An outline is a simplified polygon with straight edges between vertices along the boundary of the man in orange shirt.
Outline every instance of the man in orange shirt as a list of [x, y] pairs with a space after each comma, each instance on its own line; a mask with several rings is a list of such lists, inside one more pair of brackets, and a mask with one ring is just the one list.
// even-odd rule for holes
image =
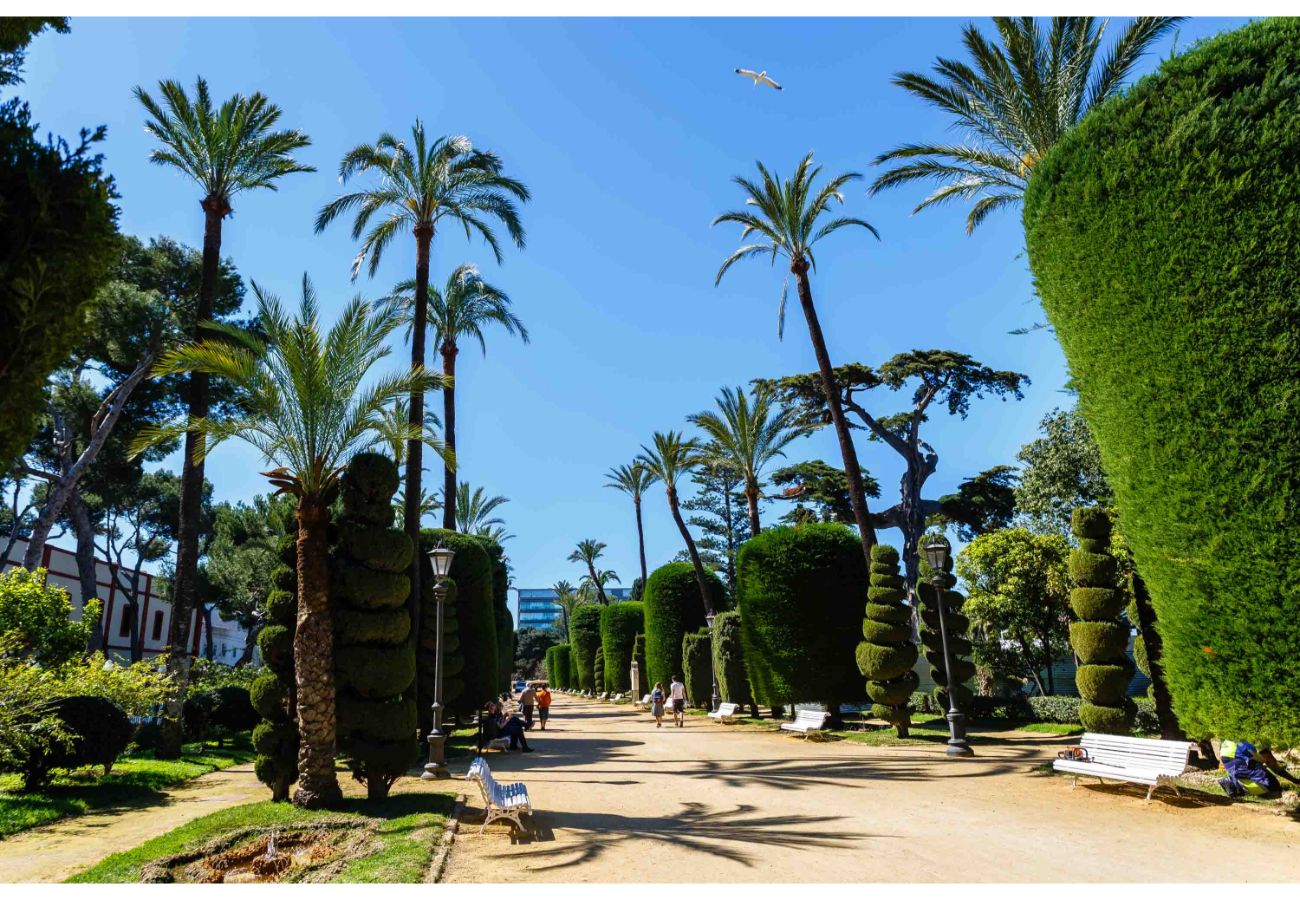
[[552, 697], [550, 692], [546, 683], [543, 682], [536, 686], [535, 694], [540, 724], [540, 730], [544, 731], [546, 729]]

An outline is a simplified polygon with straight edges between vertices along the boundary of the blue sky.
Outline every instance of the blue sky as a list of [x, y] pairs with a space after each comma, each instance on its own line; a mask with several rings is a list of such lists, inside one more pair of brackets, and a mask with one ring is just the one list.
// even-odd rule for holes
[[[376, 297], [414, 271], [413, 240], [394, 245], [374, 279], [348, 280], [355, 246], [344, 223], [314, 235], [313, 215], [339, 191], [337, 164], [344, 151], [387, 130], [402, 135], [418, 115], [433, 133], [459, 133], [496, 152], [535, 195], [523, 211], [529, 245], [497, 266], [485, 246], [448, 231], [433, 246], [434, 280], [468, 260], [511, 295], [533, 338], [529, 346], [501, 333], [490, 334], [487, 358], [467, 347], [457, 373], [461, 477], [511, 499], [501, 510], [515, 538], [508, 545], [517, 587], [538, 587], [583, 574], [565, 559], [578, 539], [595, 537], [609, 544], [606, 560], [628, 586], [638, 572], [632, 503], [603, 485], [606, 469], [631, 460], [654, 430], [685, 427], [684, 416], [708, 408], [722, 385], [816, 368], [797, 305], [779, 342], [775, 323], [783, 272], [758, 261], [740, 265], [715, 289], [718, 263], [739, 243], [734, 227], [709, 228], [711, 218], [741, 201], [731, 176], [752, 173], [756, 158], [785, 174], [810, 149], [827, 170], [873, 173], [872, 158], [897, 143], [946, 137], [945, 119], [889, 82], [893, 72], [928, 68], [936, 55], [959, 55], [961, 19], [755, 20], [532, 20], [78, 19], [69, 35], [43, 35], [33, 44], [21, 88], [44, 129], [70, 136], [82, 125], [108, 125], [104, 153], [121, 190], [122, 229], [144, 238], [163, 234], [199, 247], [202, 224], [196, 187], [146, 159], [151, 144], [131, 88], [171, 77], [191, 86], [202, 74], [217, 97], [261, 90], [284, 109], [283, 124], [307, 131], [314, 144], [301, 154], [319, 173], [286, 178], [280, 190], [237, 197], [222, 248], [248, 279], [293, 301], [303, 272], [309, 272], [329, 313], [357, 292]], [[1032, 377], [1023, 401], [977, 400], [966, 422], [938, 414], [924, 432], [942, 456], [928, 491], [937, 496], [975, 472], [1013, 460], [1047, 410], [1066, 404], [1064, 359], [1050, 333], [1007, 334], [1038, 319], [1017, 214], [1000, 214], [968, 238], [959, 208], [910, 215], [921, 189], [903, 188], [869, 200], [863, 182], [850, 189], [844, 211], [874, 223], [883, 240], [846, 230], [824, 242], [813, 286], [833, 361], [874, 363], [911, 348], [951, 348]], [[241, 500], [266, 491], [256, 452], [232, 442], [218, 449], [207, 466], [218, 499]], [[682, 549], [659, 487], [646, 504], [647, 551], [652, 568]], [[883, 484], [882, 504], [894, 502], [901, 466], [889, 449], [859, 439], [861, 460]], [[840, 460], [830, 430], [793, 445], [788, 458]], [[1195, 19], [1180, 27], [1179, 47], [1246, 20]], [[754, 89], [733, 68], [767, 69], [786, 89]], [[1168, 39], [1140, 68], [1146, 73], [1171, 49]], [[892, 412], [905, 398], [884, 395], [877, 406]], [[778, 502], [764, 512], [770, 522], [785, 508]]]

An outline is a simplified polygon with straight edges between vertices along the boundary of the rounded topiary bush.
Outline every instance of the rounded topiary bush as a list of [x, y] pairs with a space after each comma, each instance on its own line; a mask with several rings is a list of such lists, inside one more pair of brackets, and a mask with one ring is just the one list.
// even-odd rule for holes
[[1295, 664], [1300, 655], [1300, 573], [1300, 429], [1296, 429], [1296, 372], [1300, 370], [1300, 250], [1300, 168], [1300, 20], [1277, 16], [1215, 37], [1163, 62], [1156, 73], [1088, 115], [1035, 166], [1025, 195], [1024, 218], [1029, 258], [1043, 305], [1064, 350], [1083, 414], [1095, 437], [1126, 533], [1149, 590], [1163, 644], [1161, 660], [1178, 719], [1190, 734], [1245, 734], [1264, 745], [1300, 746], [1300, 704], [1295, 703]]
[[1079, 667], [1076, 676], [1076, 684], [1081, 696], [1089, 698], [1093, 703], [1108, 706], [1122, 706], [1127, 694], [1127, 687], [1132, 678], [1133, 670], [1129, 665], [1086, 665]]
[[[913, 669], [918, 653], [907, 618], [911, 610], [902, 602], [907, 595], [906, 584], [899, 572], [899, 554], [893, 547], [877, 544], [872, 547], [867, 600], [867, 617], [862, 624], [863, 642], [856, 646], [856, 660], [860, 673], [867, 678], [867, 695], [873, 702], [872, 715], [894, 724], [900, 738], [908, 735], [910, 720], [908, 701], [919, 684], [919, 678]], [[885, 613], [876, 618], [873, 613]]]
[[719, 693], [723, 701], [750, 707], [751, 714], [756, 716], [757, 712], [749, 682], [744, 656], [741, 614], [736, 609], [718, 614], [713, 625], [713, 664], [719, 687]]
[[252, 705], [250, 688], [239, 685], [227, 685], [211, 690], [214, 702], [209, 717], [210, 725], [229, 733], [243, 732], [252, 729], [262, 718]]
[[[493, 563], [480, 538], [444, 529], [426, 529], [421, 532], [422, 585], [429, 585], [425, 610], [433, 610], [432, 593], [433, 576], [427, 554], [439, 542], [455, 551], [450, 573], [448, 602], [454, 606], [458, 640], [458, 654], [463, 662], [459, 677], [463, 688], [455, 698], [444, 690], [448, 711], [458, 716], [471, 717], [489, 700], [497, 696], [499, 673], [494, 594]], [[431, 615], [421, 615], [420, 669], [429, 675], [421, 678], [421, 685], [432, 685], [436, 626]], [[431, 692], [419, 702], [426, 709], [433, 699]]]
[[292, 672], [293, 662], [293, 632], [290, 628], [280, 625], [266, 625], [257, 636], [257, 643], [263, 662], [273, 670]]
[[712, 693], [711, 648], [710, 632], [707, 627], [684, 635], [682, 652], [683, 666], [683, 677], [688, 700], [693, 707], [710, 709]]
[[[290, 788], [297, 779], [297, 757], [298, 741], [294, 687], [293, 637], [296, 620], [296, 542], [290, 534], [279, 539], [278, 547], [281, 563], [271, 575], [276, 586], [267, 596], [266, 606], [269, 623], [258, 634], [257, 645], [269, 673], [256, 680], [250, 690], [250, 701], [263, 721], [254, 728], [254, 747], [258, 754], [254, 770], [257, 777], [271, 789], [273, 801], [288, 801]], [[270, 742], [264, 735], [273, 727], [279, 738]], [[262, 745], [258, 743], [259, 728], [263, 736]]]
[[626, 692], [631, 689], [630, 670], [636, 636], [644, 630], [644, 608], [642, 603], [637, 601], [628, 601], [610, 604], [602, 609], [600, 625], [604, 661], [605, 691]]
[[54, 770], [96, 765], [103, 767], [104, 774], [108, 774], [117, 758], [131, 742], [133, 729], [129, 719], [123, 711], [109, 700], [96, 696], [69, 696], [50, 702], [48, 709], [60, 722], [67, 735], [67, 741], [53, 741], [49, 745], [30, 748], [16, 764], [23, 780], [22, 789], [29, 792], [41, 790], [48, 785]]
[[1070, 593], [1070, 603], [1075, 615], [1084, 620], [1095, 621], [1109, 620], [1117, 617], [1125, 601], [1122, 592], [1108, 588], [1086, 587], [1074, 587]]
[[601, 619], [601, 607], [593, 604], [576, 607], [570, 617], [570, 652], [577, 670], [578, 682], [576, 686], [579, 690], [599, 692], [600, 688], [596, 684], [594, 671], [597, 652], [601, 647], [600, 623]]
[[758, 702], [773, 706], [799, 702], [821, 702], [835, 713], [841, 703], [856, 702], [865, 697], [862, 679], [855, 662], [861, 612], [867, 598], [868, 574], [860, 540], [848, 527], [836, 524], [813, 524], [765, 530], [742, 544], [737, 559], [737, 594], [741, 616], [745, 660]]
[[[646, 684], [662, 683], [666, 688], [674, 674], [682, 674], [682, 637], [706, 625], [705, 608], [693, 564], [686, 562], [673, 562], [660, 567], [650, 574], [643, 597], [648, 672]], [[708, 572], [705, 579], [712, 592], [713, 609], [722, 610], [725, 598], [725, 587], [715, 574]]]
[[1071, 645], [1083, 664], [1102, 664], [1117, 660], [1124, 655], [1129, 636], [1129, 628], [1125, 623], [1118, 621], [1078, 621], [1070, 623], [1069, 630]]
[[274, 674], [265, 674], [254, 681], [249, 690], [250, 702], [257, 713], [264, 719], [275, 722], [286, 721], [288, 717], [289, 690]]

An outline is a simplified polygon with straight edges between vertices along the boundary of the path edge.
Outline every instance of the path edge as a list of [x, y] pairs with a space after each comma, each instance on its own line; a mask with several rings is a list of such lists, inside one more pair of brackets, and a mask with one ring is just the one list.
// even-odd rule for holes
[[424, 883], [439, 883], [446, 867], [459, 825], [461, 816], [466, 806], [466, 798], [464, 793], [458, 793], [455, 805], [444, 827], [443, 833], [424, 879]]

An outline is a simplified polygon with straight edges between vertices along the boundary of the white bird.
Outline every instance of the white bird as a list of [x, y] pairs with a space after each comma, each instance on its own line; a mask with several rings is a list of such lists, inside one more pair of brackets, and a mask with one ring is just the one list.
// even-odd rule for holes
[[746, 69], [737, 68], [733, 71], [738, 74], [753, 79], [755, 88], [760, 84], [765, 84], [778, 90], [783, 90], [782, 86], [767, 76], [766, 69], [760, 72], [756, 72]]

